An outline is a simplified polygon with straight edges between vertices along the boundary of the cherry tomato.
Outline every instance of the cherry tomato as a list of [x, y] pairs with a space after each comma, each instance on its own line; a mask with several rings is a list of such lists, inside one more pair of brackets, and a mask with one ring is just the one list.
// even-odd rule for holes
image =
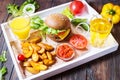
[[83, 36], [79, 34], [75, 34], [70, 38], [69, 43], [75, 47], [77, 49], [82, 49], [86, 48], [87, 44], [88, 43], [86, 38]]
[[74, 16], [75, 15], [76, 15], [81, 13], [84, 7], [84, 4], [80, 1], [74, 1], [70, 4], [69, 8], [70, 6], [70, 10]]
[[19, 62], [20, 61], [24, 61], [25, 59], [24, 55], [23, 54], [19, 54], [18, 57]]

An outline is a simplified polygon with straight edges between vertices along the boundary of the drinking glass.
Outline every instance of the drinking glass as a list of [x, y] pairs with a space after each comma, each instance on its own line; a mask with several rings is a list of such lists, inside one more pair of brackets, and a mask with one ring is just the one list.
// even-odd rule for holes
[[9, 25], [11, 29], [14, 34], [15, 35], [16, 35], [18, 39], [23, 40], [27, 39], [29, 37], [30, 27], [30, 17], [26, 14], [25, 14], [21, 16], [15, 16], [17, 17], [11, 16], [9, 19]]
[[90, 23], [90, 42], [92, 46], [97, 47], [103, 47], [105, 43], [105, 42], [109, 35], [113, 26], [113, 25], [109, 20], [102, 18], [95, 18], [91, 20]]

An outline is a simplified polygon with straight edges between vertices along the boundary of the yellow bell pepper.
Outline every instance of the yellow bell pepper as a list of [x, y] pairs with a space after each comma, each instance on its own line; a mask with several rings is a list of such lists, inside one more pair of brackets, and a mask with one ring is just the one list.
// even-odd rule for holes
[[111, 3], [108, 3], [104, 5], [102, 9], [101, 15], [105, 18], [107, 18], [107, 19], [112, 21], [113, 24], [117, 24], [120, 20], [120, 6], [119, 5], [115, 5]]

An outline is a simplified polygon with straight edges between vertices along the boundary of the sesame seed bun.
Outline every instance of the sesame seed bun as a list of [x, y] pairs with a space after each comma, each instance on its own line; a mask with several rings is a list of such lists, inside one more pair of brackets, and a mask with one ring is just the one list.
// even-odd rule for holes
[[70, 24], [71, 26], [69, 18], [66, 16], [62, 14], [58, 13], [55, 13], [50, 15], [45, 19], [45, 24], [49, 27], [56, 29], [63, 30], [61, 29], [66, 29], [70, 28]]

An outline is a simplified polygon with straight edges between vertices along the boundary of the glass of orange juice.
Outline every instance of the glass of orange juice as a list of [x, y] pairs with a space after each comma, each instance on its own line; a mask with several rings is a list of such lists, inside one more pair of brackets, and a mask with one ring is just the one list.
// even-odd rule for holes
[[90, 42], [92, 46], [97, 47], [103, 47], [105, 42], [108, 37], [108, 36], [110, 33], [113, 26], [113, 25], [109, 20], [101, 18], [96, 18], [90, 21]]
[[10, 18], [9, 25], [12, 31], [18, 38], [18, 39], [23, 40], [27, 39], [29, 37], [30, 27], [30, 17], [26, 14], [22, 15], [24, 16], [12, 17]]

